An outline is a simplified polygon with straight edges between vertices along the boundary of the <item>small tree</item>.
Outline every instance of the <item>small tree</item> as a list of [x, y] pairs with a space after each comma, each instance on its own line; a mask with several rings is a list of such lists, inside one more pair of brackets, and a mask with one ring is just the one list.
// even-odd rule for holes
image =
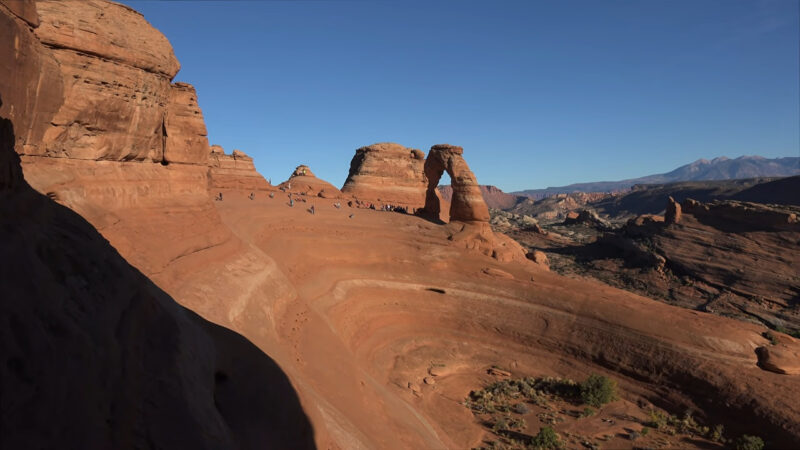
[[531, 443], [534, 448], [538, 450], [542, 450], [559, 449], [563, 447], [560, 437], [554, 430], [552, 427], [543, 427], [536, 436], [533, 437]]
[[617, 387], [616, 382], [608, 377], [595, 374], [591, 374], [580, 386], [580, 392], [582, 401], [590, 406], [599, 407], [617, 399], [617, 395], [616, 391]]
[[762, 439], [756, 436], [746, 435], [741, 435], [735, 442], [733, 447], [737, 450], [762, 450], [764, 447], [764, 443]]

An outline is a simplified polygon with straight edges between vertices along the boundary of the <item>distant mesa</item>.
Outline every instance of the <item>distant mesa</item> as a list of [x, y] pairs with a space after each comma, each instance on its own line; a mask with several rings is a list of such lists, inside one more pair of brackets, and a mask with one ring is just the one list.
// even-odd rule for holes
[[398, 144], [386, 142], [358, 148], [351, 162], [349, 174], [342, 188], [342, 192], [359, 200], [381, 204], [388, 204], [405, 207], [412, 211], [424, 207], [427, 184], [424, 173], [425, 154], [420, 150], [408, 148]]
[[342, 198], [342, 192], [337, 188], [328, 182], [316, 177], [307, 165], [298, 165], [289, 178], [277, 187], [288, 192], [310, 196], [315, 196], [323, 198]]
[[225, 154], [224, 149], [218, 145], [214, 145], [210, 147], [209, 160], [209, 184], [212, 189], [236, 189], [253, 191], [256, 190], [265, 190], [269, 188], [269, 184], [256, 170], [252, 158], [240, 150], [235, 150], [229, 155]]

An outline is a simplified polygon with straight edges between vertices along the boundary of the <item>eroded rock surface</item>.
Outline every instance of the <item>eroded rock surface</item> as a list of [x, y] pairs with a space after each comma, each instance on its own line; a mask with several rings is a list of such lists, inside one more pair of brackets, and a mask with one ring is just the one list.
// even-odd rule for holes
[[349, 174], [342, 189], [343, 193], [362, 201], [406, 207], [412, 210], [423, 207], [425, 203], [425, 192], [427, 186], [424, 175], [424, 153], [420, 150], [408, 148], [394, 143], [379, 143], [357, 149], [356, 153], [351, 162]]
[[269, 183], [256, 170], [252, 158], [240, 150], [234, 150], [230, 155], [226, 154], [221, 146], [215, 145], [210, 148], [209, 163], [209, 185], [212, 190], [225, 189], [237, 189], [248, 191], [264, 190], [269, 188]]

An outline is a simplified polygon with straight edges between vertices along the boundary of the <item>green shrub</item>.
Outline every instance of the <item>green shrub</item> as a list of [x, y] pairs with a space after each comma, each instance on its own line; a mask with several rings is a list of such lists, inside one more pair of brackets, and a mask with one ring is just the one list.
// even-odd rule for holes
[[724, 433], [724, 429], [723, 425], [719, 424], [718, 423], [712, 430], [709, 437], [712, 441], [716, 442], [720, 442], [720, 443], [724, 441], [723, 437]]
[[667, 428], [668, 424], [668, 416], [660, 411], [654, 410], [649, 410], [649, 420], [646, 425], [660, 431], [662, 431]]
[[551, 449], [559, 449], [563, 447], [560, 437], [554, 430], [552, 427], [542, 427], [538, 434], [532, 438], [531, 443], [533, 447], [538, 450]]
[[496, 420], [492, 428], [493, 432], [497, 434], [504, 431], [515, 430], [520, 430], [525, 429], [527, 425], [524, 419], [520, 418], [513, 418], [506, 416], [494, 419]]
[[737, 450], [762, 450], [764, 447], [764, 443], [762, 439], [756, 436], [746, 435], [741, 435], [735, 442], [733, 447]]
[[530, 411], [526, 404], [522, 403], [517, 403], [512, 408], [514, 412], [521, 415], [528, 414]]
[[776, 336], [770, 331], [767, 331], [763, 333], [762, 334], [763, 337], [770, 341], [771, 345], [777, 345], [779, 342]]
[[590, 407], [586, 407], [580, 415], [580, 417], [590, 417], [594, 415], [595, 414], [595, 410], [594, 409]]
[[616, 382], [608, 377], [595, 374], [591, 374], [580, 386], [580, 396], [584, 403], [595, 407], [599, 407], [617, 399], [616, 389], [617, 387]]

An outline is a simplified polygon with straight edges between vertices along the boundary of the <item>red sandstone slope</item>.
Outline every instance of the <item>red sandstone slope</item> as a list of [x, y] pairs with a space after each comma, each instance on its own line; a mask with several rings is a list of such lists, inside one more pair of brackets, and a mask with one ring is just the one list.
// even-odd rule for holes
[[[335, 200], [317, 199], [316, 215], [260, 192], [250, 200], [250, 190], [224, 189], [224, 201], [212, 202], [207, 158], [163, 165], [164, 144], [145, 151], [150, 139], [130, 147], [121, 131], [133, 125], [125, 114], [118, 125], [103, 113], [94, 118], [86, 112], [108, 101], [124, 109], [168, 115], [168, 106], [151, 109], [140, 97], [116, 100], [115, 93], [127, 94], [126, 88], [98, 88], [77, 99], [78, 87], [68, 64], [51, 73], [50, 58], [71, 59], [67, 48], [42, 46], [22, 29], [17, 30], [30, 48], [24, 58], [3, 46], [1, 65], [24, 69], [34, 76], [51, 76], [66, 89], [39, 103], [34, 89], [19, 97], [18, 112], [31, 105], [44, 105], [31, 115], [11, 116], [25, 132], [16, 139], [26, 178], [35, 188], [84, 215], [130, 262], [183, 305], [214, 322], [238, 331], [278, 362], [296, 388], [320, 448], [462, 448], [480, 445], [487, 433], [461, 402], [470, 391], [489, 381], [486, 370], [497, 364], [519, 375], [559, 375], [580, 378], [597, 371], [619, 379], [623, 399], [613, 407], [635, 408], [642, 415], [651, 402], [678, 414], [691, 407], [711, 423], [724, 423], [729, 431], [767, 434], [771, 444], [792, 445], [800, 441], [799, 378], [759, 369], [755, 349], [767, 344], [762, 327], [666, 305], [594, 282], [563, 278], [525, 260], [514, 243], [488, 229], [488, 211], [459, 147], [435, 146], [425, 164], [430, 202], [434, 203], [436, 182], [445, 169], [459, 185], [451, 216], [465, 221], [442, 224], [403, 214], [333, 207]], [[162, 84], [169, 76], [152, 68], [168, 50], [153, 47], [132, 62], [131, 52], [108, 51], [119, 64], [111, 73]], [[85, 134], [69, 135], [50, 120], [55, 115], [80, 118], [78, 125], [94, 133], [91, 142], [83, 142]], [[275, 403], [258, 399], [249, 407], [219, 408], [254, 428], [247, 409]], [[50, 4], [39, 15], [43, 24], [62, 20]], [[104, 2], [91, 2], [112, 17], [116, 7]], [[785, 355], [796, 351], [798, 344], [790, 339], [781, 348]], [[28, 154], [50, 142], [58, 152]], [[91, 143], [108, 141], [115, 152], [105, 153]], [[288, 427], [301, 444], [306, 430]], [[139, 126], [163, 138], [148, 120]], [[685, 448], [700, 445], [692, 440], [674, 443]], [[103, 70], [91, 74], [103, 86]], [[85, 9], [81, 7], [64, 12], [63, 18]], [[607, 426], [598, 419], [587, 430]], [[139, 128], [131, 136], [145, 135]]]

